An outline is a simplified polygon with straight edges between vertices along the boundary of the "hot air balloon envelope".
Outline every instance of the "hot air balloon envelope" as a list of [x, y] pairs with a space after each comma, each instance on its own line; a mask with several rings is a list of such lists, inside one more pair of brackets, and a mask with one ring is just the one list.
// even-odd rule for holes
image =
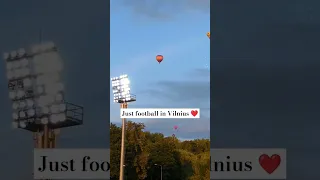
[[178, 129], [178, 126], [175, 125], [174, 128], [175, 130]]
[[210, 40], [210, 32], [207, 32], [207, 36]]
[[157, 55], [156, 57], [156, 61], [157, 60], [159, 64], [163, 61], [163, 56], [161, 55]]

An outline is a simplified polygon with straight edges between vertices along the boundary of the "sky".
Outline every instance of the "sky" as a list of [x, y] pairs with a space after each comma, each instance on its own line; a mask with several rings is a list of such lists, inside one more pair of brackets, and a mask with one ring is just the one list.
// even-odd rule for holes
[[[209, 12], [210, 1], [206, 0], [194, 1], [195, 0], [184, 1], [180, 0], [176, 1], [160, 0], [151, 1], [148, 3], [142, 0], [133, 0], [135, 1], [123, 0], [118, 1], [113, 0], [111, 3], [111, 32], [110, 36], [111, 49], [110, 56], [111, 76], [116, 77], [122, 74], [128, 74], [131, 82], [131, 93], [137, 96], [137, 101], [129, 104], [129, 108], [200, 108], [201, 115], [200, 119], [127, 119], [136, 122], [143, 122], [146, 126], [147, 131], [163, 133], [166, 137], [174, 134], [181, 139], [209, 138], [210, 132], [210, 116], [209, 112], [210, 104], [210, 41], [206, 35], [210, 30], [210, 16]], [[119, 114], [120, 105], [111, 102], [111, 122], [120, 125], [121, 121]], [[159, 65], [155, 58], [158, 55], [163, 55], [164, 59]], [[174, 130], [175, 125], [179, 126], [178, 131]], [[114, 98], [111, 91], [111, 99]]]
[[318, 163], [320, 146], [319, 137], [320, 98], [319, 94], [320, 88], [319, 84], [320, 74], [319, 48], [320, 36], [320, 2], [315, 0], [293, 1], [288, 0], [276, 1], [265, 1], [247, 0], [239, 1], [215, 1], [212, 8], [211, 25], [212, 46], [211, 55], [212, 88], [211, 95], [213, 105], [211, 119], [211, 148], [287, 148], [287, 176], [289, 180], [299, 180], [303, 179], [314, 180], [319, 179]]

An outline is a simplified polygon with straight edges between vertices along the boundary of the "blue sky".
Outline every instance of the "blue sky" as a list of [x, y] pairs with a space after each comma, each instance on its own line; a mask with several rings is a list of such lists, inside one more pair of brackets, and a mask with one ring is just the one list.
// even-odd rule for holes
[[[137, 0], [135, 4], [127, 3], [124, 1], [111, 1], [111, 76], [118, 76], [123, 73], [128, 74], [131, 82], [132, 93], [137, 96], [137, 101], [129, 105], [129, 107], [150, 108], [164, 107], [165, 108], [193, 108], [201, 108], [202, 119], [130, 119], [136, 122], [142, 122], [146, 124], [146, 129], [155, 132], [160, 132], [170, 136], [174, 133], [181, 139], [208, 138], [210, 133], [209, 128], [209, 86], [210, 42], [206, 34], [210, 30], [209, 1], [199, 1], [198, 6], [194, 5], [195, 1], [177, 1], [175, 4], [170, 1], [159, 1], [159, 3], [149, 4], [145, 4], [141, 1]], [[119, 105], [111, 103], [111, 122], [120, 123], [119, 112]], [[159, 66], [154, 57], [159, 54], [164, 55], [164, 60]], [[179, 132], [174, 132], [173, 125], [179, 125]], [[169, 6], [178, 7], [176, 12], [170, 11]]]

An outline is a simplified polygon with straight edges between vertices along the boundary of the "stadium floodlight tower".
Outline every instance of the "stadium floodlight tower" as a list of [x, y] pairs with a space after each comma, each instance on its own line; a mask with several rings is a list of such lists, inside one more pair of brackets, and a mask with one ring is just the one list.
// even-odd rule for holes
[[[113, 78], [111, 78], [113, 94], [114, 96], [114, 102], [119, 103], [120, 103], [120, 108], [124, 109], [128, 107], [128, 103], [136, 101], [136, 97], [130, 93], [130, 82], [128, 76], [129, 75], [121, 75], [121, 76]], [[123, 180], [124, 178], [124, 171], [125, 149], [125, 139], [126, 123], [126, 119], [122, 117], [122, 131], [121, 150], [120, 169], [120, 178], [118, 179]]]
[[14, 127], [24, 129], [33, 132], [36, 148], [54, 148], [56, 145], [56, 136], [60, 128], [83, 124], [83, 107], [65, 102], [64, 97], [64, 85], [60, 78], [63, 67], [62, 59], [59, 54], [56, 46], [51, 42], [47, 42], [32, 46], [26, 49], [21, 49], [8, 53], [4, 53], [4, 59], [6, 63], [6, 69], [8, 81], [9, 97], [11, 99], [12, 103], [13, 114], [12, 115]]

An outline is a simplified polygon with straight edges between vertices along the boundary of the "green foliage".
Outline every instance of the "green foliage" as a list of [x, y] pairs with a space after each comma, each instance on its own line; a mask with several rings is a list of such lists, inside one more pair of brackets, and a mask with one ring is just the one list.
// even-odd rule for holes
[[[153, 133], [144, 131], [144, 124], [140, 123], [136, 123], [129, 121], [126, 125], [126, 138], [125, 142], [126, 146], [125, 163], [125, 180], [160, 180], [161, 167], [156, 165], [162, 165], [163, 171], [163, 179], [178, 180], [199, 180], [210, 179], [210, 141], [207, 139], [200, 139], [180, 142], [176, 137], [164, 137], [164, 135], [160, 133]], [[111, 123], [110, 130], [111, 156], [111, 180], [119, 179], [120, 156], [121, 142], [121, 128]]]

